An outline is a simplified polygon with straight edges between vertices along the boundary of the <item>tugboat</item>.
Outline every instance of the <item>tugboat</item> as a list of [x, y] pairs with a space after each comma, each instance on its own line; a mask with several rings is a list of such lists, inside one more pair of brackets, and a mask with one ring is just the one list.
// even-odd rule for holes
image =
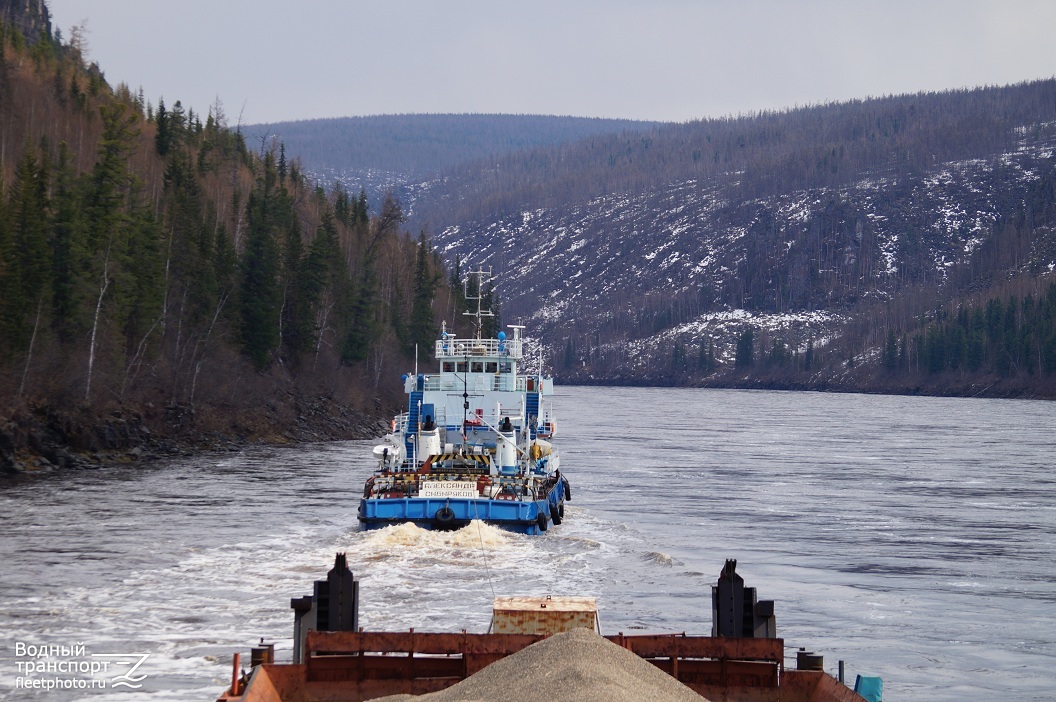
[[472, 273], [477, 279], [476, 296], [467, 295], [467, 301], [476, 301], [476, 310], [465, 313], [475, 318], [476, 338], [459, 338], [448, 332], [445, 321], [435, 347], [438, 373], [403, 375], [404, 390], [408, 395], [407, 411], [394, 417], [392, 430], [372, 452], [379, 465], [366, 482], [357, 515], [363, 530], [409, 522], [430, 530], [456, 530], [477, 519], [513, 532], [537, 535], [562, 522], [565, 501], [572, 499], [568, 480], [561, 474], [558, 451], [550, 441], [556, 428], [551, 408], [543, 407], [543, 398], [553, 394], [553, 380], [542, 376], [541, 360], [538, 373], [521, 373], [524, 351], [523, 326], [509, 325], [513, 338], [500, 331], [495, 338], [481, 338], [482, 319], [494, 315], [482, 307], [482, 290], [487, 274], [482, 269]]

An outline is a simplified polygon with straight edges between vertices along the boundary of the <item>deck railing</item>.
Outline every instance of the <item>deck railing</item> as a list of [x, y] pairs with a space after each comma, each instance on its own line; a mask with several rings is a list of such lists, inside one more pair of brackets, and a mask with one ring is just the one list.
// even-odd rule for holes
[[527, 376], [513, 376], [509, 374], [475, 374], [471, 373], [442, 376], [425, 376], [422, 389], [429, 391], [460, 392], [464, 390], [469, 391], [506, 391], [525, 392], [527, 385]]
[[[404, 692], [422, 693], [446, 688], [497, 661], [543, 639], [542, 635], [518, 634], [418, 633], [412, 629], [408, 632], [307, 632], [306, 680], [308, 684], [346, 682], [371, 693], [358, 699]], [[698, 691], [714, 686], [731, 686], [755, 688], [779, 688], [783, 673], [784, 639], [720, 638], [678, 635], [606, 636], [610, 641], [632, 652]]]
[[474, 339], [462, 339], [453, 337], [446, 340], [441, 339], [435, 342], [435, 354], [438, 359], [450, 358], [481, 357], [487, 356], [494, 357], [498, 356], [518, 359], [522, 359], [522, 340]]

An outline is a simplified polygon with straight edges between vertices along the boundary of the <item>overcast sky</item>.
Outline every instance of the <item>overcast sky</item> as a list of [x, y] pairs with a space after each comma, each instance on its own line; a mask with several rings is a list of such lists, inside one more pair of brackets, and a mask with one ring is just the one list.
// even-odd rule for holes
[[246, 123], [308, 118], [400, 113], [526, 113], [680, 121], [869, 96], [1012, 83], [1056, 75], [1056, 0], [728, 0], [182, 0], [47, 0], [55, 24], [68, 40], [71, 27], [86, 19], [89, 58], [99, 63], [110, 83], [141, 87], [154, 105], [159, 96], [203, 113], [219, 97], [232, 124], [241, 112]]

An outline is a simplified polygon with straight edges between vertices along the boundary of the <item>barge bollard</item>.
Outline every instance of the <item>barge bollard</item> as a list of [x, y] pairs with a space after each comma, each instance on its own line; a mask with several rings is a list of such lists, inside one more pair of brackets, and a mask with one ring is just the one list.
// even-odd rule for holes
[[268, 664], [269, 665], [274, 663], [274, 642], [266, 645], [262, 638], [259, 645], [251, 648], [251, 667], [254, 668], [260, 665]]
[[712, 588], [712, 636], [762, 638], [777, 638], [774, 602], [770, 600], [757, 600], [756, 588], [745, 587], [743, 578], [736, 573], [737, 560], [727, 559], [717, 582]]
[[824, 657], [802, 648], [797, 653], [797, 670], [811, 670], [824, 671]]
[[291, 607], [295, 612], [293, 663], [304, 663], [304, 643], [308, 630], [329, 631], [355, 631], [359, 628], [358, 621], [359, 584], [348, 567], [345, 553], [336, 553], [334, 566], [327, 574], [327, 579], [315, 581], [312, 595], [299, 598], [291, 598]]
[[240, 665], [240, 660], [241, 656], [239, 652], [233, 654], [233, 665], [230, 692], [231, 696], [239, 696]]

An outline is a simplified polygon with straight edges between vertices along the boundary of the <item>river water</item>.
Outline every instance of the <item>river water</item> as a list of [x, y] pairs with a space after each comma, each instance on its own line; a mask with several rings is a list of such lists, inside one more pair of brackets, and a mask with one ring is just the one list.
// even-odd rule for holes
[[[486, 631], [494, 594], [572, 594], [598, 597], [603, 633], [711, 632], [710, 589], [728, 557], [761, 599], [775, 599], [778, 628], [792, 663], [799, 645], [824, 655], [828, 671], [845, 659], [848, 672], [882, 676], [887, 700], [1056, 700], [1056, 477], [1053, 452], [1056, 404], [1046, 402], [671, 389], [561, 388], [555, 400], [563, 470], [572, 482], [573, 498], [562, 525], [537, 538], [474, 527], [446, 535], [405, 526], [361, 534], [354, 517], [373, 442], [346, 442], [274, 448], [0, 482], [0, 700], [213, 700], [228, 682], [231, 654], [264, 639], [277, 642], [278, 659], [290, 657], [292, 621], [289, 599], [310, 593], [341, 550], [361, 582], [361, 625], [373, 630]], [[74, 672], [82, 662], [112, 662], [114, 671], [131, 654], [150, 654], [132, 674], [139, 691], [111, 687], [113, 674]], [[18, 685], [53, 677], [97, 681], [107, 688], [32, 692]], [[66, 672], [25, 672], [24, 663], [67, 663]], [[48, 658], [26, 656], [38, 646], [59, 646]]]

